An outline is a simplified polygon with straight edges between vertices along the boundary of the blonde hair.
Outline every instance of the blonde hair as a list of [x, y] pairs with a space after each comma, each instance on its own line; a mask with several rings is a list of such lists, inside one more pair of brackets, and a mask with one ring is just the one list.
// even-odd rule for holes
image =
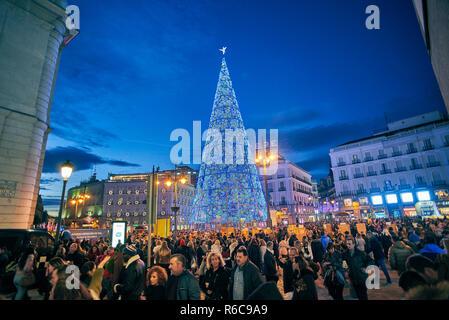
[[226, 266], [223, 258], [221, 254], [217, 252], [214, 251], [209, 253], [206, 259], [206, 267], [207, 269], [211, 269], [212, 266], [211, 261], [212, 257], [215, 256], [219, 259], [219, 262], [222, 267]]

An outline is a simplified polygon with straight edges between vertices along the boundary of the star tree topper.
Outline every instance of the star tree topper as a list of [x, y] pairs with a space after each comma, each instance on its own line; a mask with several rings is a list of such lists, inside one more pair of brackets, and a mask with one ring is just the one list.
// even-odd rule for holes
[[228, 47], [223, 47], [220, 49], [218, 50], [221, 51], [223, 54], [224, 55], [227, 48]]

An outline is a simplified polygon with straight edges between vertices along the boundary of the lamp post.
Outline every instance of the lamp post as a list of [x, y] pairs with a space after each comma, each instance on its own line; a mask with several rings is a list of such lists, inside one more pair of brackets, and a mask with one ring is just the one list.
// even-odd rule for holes
[[174, 214], [174, 227], [173, 238], [176, 242], [177, 226], [177, 212], [179, 211], [180, 207], [178, 206], [177, 197], [177, 185], [179, 181], [181, 184], [185, 184], [187, 182], [187, 178], [183, 177], [183, 176], [178, 178], [175, 174], [175, 178], [173, 180], [170, 178], [165, 181], [165, 185], [170, 188], [173, 183], [174, 187], [174, 204], [171, 208]]
[[67, 160], [61, 167], [60, 172], [63, 179], [63, 187], [60, 205], [58, 216], [56, 235], [55, 241], [57, 245], [59, 244], [60, 228], [61, 223], [63, 206], [64, 204], [65, 192], [67, 181], [70, 177], [73, 171], [74, 166], [71, 164], [69, 160]]
[[267, 171], [266, 166], [269, 162], [274, 160], [275, 159], [275, 155], [271, 154], [267, 156], [262, 154], [260, 154], [255, 160], [256, 164], [258, 164], [263, 163], [264, 173], [265, 186], [266, 194], [267, 216], [267, 227], [271, 228], [272, 227], [272, 223], [271, 219], [269, 201], [269, 196], [267, 180]]

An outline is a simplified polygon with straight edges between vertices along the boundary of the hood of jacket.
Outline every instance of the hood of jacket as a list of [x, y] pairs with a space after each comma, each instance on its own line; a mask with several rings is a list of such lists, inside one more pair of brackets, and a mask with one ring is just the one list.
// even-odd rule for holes
[[443, 250], [437, 245], [435, 244], [428, 244], [418, 253], [436, 253], [438, 254], [443, 253], [443, 254], [447, 252]]

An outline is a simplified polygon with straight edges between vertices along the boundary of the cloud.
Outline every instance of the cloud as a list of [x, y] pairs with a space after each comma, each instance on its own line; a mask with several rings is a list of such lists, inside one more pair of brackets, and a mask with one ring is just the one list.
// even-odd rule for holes
[[380, 119], [371, 119], [368, 121], [364, 121], [348, 123], [338, 123], [327, 125], [320, 125], [312, 127], [289, 130], [279, 130], [279, 148], [285, 152], [292, 151], [308, 151], [320, 148], [327, 147], [331, 148], [350, 141], [372, 135], [373, 130], [378, 128], [378, 123], [382, 123]]
[[123, 167], [139, 167], [140, 165], [121, 160], [107, 159], [101, 157], [92, 153], [86, 148], [66, 147], [57, 147], [46, 151], [44, 162], [43, 173], [53, 173], [58, 172], [60, 165], [64, 163], [68, 158], [75, 167], [75, 170], [79, 171], [87, 169], [91, 169], [93, 165], [106, 164]]
[[[40, 185], [42, 185], [51, 184], [55, 182], [59, 182], [60, 180], [61, 179], [53, 178], [42, 178], [40, 181]], [[42, 187], [41, 188], [42, 190]]]
[[274, 128], [280, 129], [281, 128], [298, 127], [298, 125], [302, 126], [304, 125], [320, 119], [320, 113], [315, 110], [310, 109], [306, 109], [298, 107], [279, 112], [274, 113], [269, 115], [265, 114], [255, 114], [248, 116], [250, 117], [249, 122], [257, 127]]

